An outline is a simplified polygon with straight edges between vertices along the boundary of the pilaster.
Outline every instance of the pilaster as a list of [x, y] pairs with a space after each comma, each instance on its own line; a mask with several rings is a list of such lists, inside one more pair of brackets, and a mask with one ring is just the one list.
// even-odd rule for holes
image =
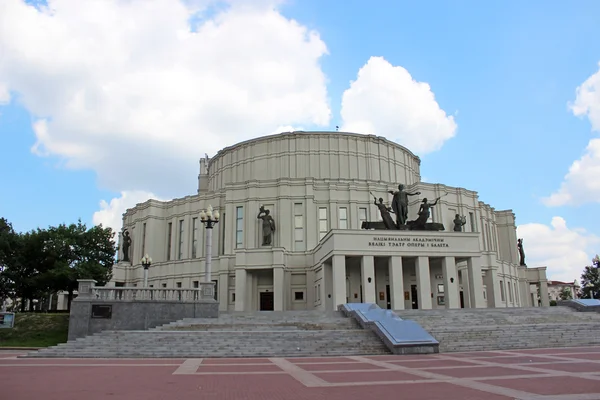
[[469, 257], [467, 260], [467, 273], [469, 282], [469, 286], [470, 308], [485, 308], [484, 298], [483, 297], [483, 285], [481, 265], [481, 261], [480, 257]]
[[403, 294], [404, 290], [403, 273], [402, 256], [392, 256], [388, 258], [389, 277], [391, 300], [391, 304], [392, 310], [404, 310], [404, 298]]
[[442, 271], [444, 286], [445, 304], [445, 308], [452, 309], [460, 308], [459, 297], [458, 272], [457, 270], [455, 257], [442, 257]]
[[277, 268], [273, 268], [273, 280], [274, 302], [274, 311], [284, 311], [284, 268], [279, 267]]
[[415, 265], [419, 309], [432, 309], [431, 290], [431, 282], [430, 273], [429, 258], [424, 256], [420, 256], [416, 258]]
[[[362, 256], [361, 261], [361, 277], [363, 292], [363, 301], [366, 303], [376, 303], [375, 282], [374, 260], [374, 256]], [[345, 276], [344, 279], [345, 282]]]
[[246, 290], [247, 280], [247, 271], [243, 268], [239, 268], [235, 270], [235, 298], [236, 296], [235, 305], [235, 311], [245, 311]]
[[334, 255], [332, 258], [333, 302], [333, 309], [337, 310], [338, 305], [347, 303], [346, 284], [346, 263], [344, 255]]

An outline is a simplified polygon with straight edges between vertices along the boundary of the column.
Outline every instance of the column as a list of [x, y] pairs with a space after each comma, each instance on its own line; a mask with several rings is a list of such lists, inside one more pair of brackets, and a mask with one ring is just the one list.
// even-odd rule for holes
[[539, 284], [541, 305], [543, 307], [548, 307], [550, 306], [549, 301], [548, 287], [547, 280], [540, 280]]
[[467, 260], [467, 273], [469, 282], [469, 286], [470, 308], [485, 308], [485, 305], [483, 295], [483, 285], [482, 278], [481, 261], [480, 257], [468, 257]]
[[363, 292], [363, 301], [366, 303], [376, 303], [375, 282], [374, 260], [374, 256], [363, 256], [361, 259], [361, 280]]
[[404, 298], [403, 294], [404, 290], [403, 274], [402, 261], [402, 256], [391, 256], [388, 260], [390, 292], [391, 296], [391, 304], [392, 310], [404, 310]]
[[235, 281], [236, 279], [235, 286], [235, 311], [245, 311], [246, 288], [247, 280], [247, 273], [245, 269], [241, 268], [235, 270]]
[[274, 301], [274, 311], [283, 311], [284, 307], [284, 268], [273, 268], [273, 279]]
[[346, 287], [346, 264], [344, 255], [334, 255], [332, 258], [332, 281], [333, 291], [332, 295], [333, 299], [333, 310], [337, 310], [338, 306], [347, 302]]
[[452, 309], [460, 308], [459, 295], [459, 280], [455, 257], [442, 257], [442, 271], [444, 286], [445, 304], [445, 308]]
[[219, 311], [228, 311], [229, 289], [229, 275], [226, 273], [220, 273], [218, 281], [218, 293], [219, 307]]
[[429, 265], [429, 257], [416, 257], [415, 266], [419, 309], [432, 309], [431, 290], [430, 270]]
[[[490, 267], [486, 272], [485, 278], [485, 282], [487, 289], [487, 302], [488, 308], [497, 308], [502, 307], [500, 288], [500, 283], [498, 275], [498, 269]], [[509, 280], [508, 282], [510, 291], [514, 288], [510, 287], [513, 283]], [[516, 292], [514, 295], [516, 296]]]

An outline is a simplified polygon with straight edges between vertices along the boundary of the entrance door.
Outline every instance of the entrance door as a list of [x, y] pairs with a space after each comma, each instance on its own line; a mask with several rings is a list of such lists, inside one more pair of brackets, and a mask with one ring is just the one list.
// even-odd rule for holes
[[386, 285], [386, 293], [387, 305], [387, 309], [391, 309], [391, 300], [390, 285]]
[[459, 294], [460, 300], [460, 307], [463, 308], [465, 307], [464, 302], [464, 292], [461, 290]]
[[274, 293], [272, 292], [261, 292], [260, 295], [260, 306], [259, 310], [262, 311], [273, 311], [274, 309]]
[[418, 300], [417, 285], [411, 285], [411, 293], [412, 305], [412, 309], [418, 309], [419, 307]]

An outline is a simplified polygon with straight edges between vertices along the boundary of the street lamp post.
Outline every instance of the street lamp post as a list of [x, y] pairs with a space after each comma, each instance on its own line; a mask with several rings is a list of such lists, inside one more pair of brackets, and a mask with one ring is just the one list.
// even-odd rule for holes
[[144, 269], [144, 288], [148, 287], [148, 270], [151, 265], [152, 261], [151, 257], [149, 257], [147, 253], [141, 260], [141, 263]]
[[205, 279], [207, 283], [212, 283], [211, 276], [212, 248], [212, 232], [214, 225], [218, 223], [220, 216], [218, 210], [213, 211], [212, 205], [209, 205], [206, 211], [202, 210], [200, 213], [201, 222], [205, 225], [206, 229], [206, 246], [205, 269]]

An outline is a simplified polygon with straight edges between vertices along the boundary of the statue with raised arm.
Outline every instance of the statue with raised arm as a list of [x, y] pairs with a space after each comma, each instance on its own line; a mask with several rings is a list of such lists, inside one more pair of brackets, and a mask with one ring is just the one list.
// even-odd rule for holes
[[396, 224], [395, 224], [393, 219], [390, 214], [391, 209], [384, 204], [383, 203], [383, 198], [379, 198], [379, 202], [378, 203], [376, 196], [375, 199], [374, 204], [378, 207], [384, 224], [387, 229], [392, 230], [397, 229]]
[[466, 223], [466, 217], [464, 216], [461, 217], [460, 214], [456, 214], [455, 217], [454, 221], [453, 219], [454, 227], [454, 231], [457, 232], [462, 232], [462, 225], [463, 227]]
[[440, 199], [439, 197], [432, 203], [428, 203], [427, 197], [423, 199], [418, 212], [418, 217], [415, 221], [415, 224], [418, 230], [424, 229], [431, 214], [431, 207], [435, 206]]
[[272, 238], [275, 231], [275, 223], [273, 218], [270, 214], [270, 210], [264, 208], [264, 206], [261, 206], [257, 218], [262, 220], [262, 229], [263, 237], [262, 246], [270, 246], [272, 243]]
[[519, 259], [520, 257], [519, 264], [521, 266], [526, 266], [525, 261], [525, 254], [523, 248], [523, 239], [519, 237], [517, 245], [519, 254]]
[[404, 191], [404, 185], [399, 183], [398, 187], [398, 191], [389, 191], [389, 193], [393, 195], [392, 203], [392, 207], [393, 211], [396, 215], [396, 225], [397, 229], [400, 229], [400, 226], [406, 224], [408, 217], [408, 197], [417, 195], [421, 194], [420, 192], [410, 193]]
[[129, 233], [127, 229], [123, 229], [122, 234], [122, 245], [123, 257], [121, 261], [130, 262], [129, 254], [129, 250], [131, 245], [131, 239]]

